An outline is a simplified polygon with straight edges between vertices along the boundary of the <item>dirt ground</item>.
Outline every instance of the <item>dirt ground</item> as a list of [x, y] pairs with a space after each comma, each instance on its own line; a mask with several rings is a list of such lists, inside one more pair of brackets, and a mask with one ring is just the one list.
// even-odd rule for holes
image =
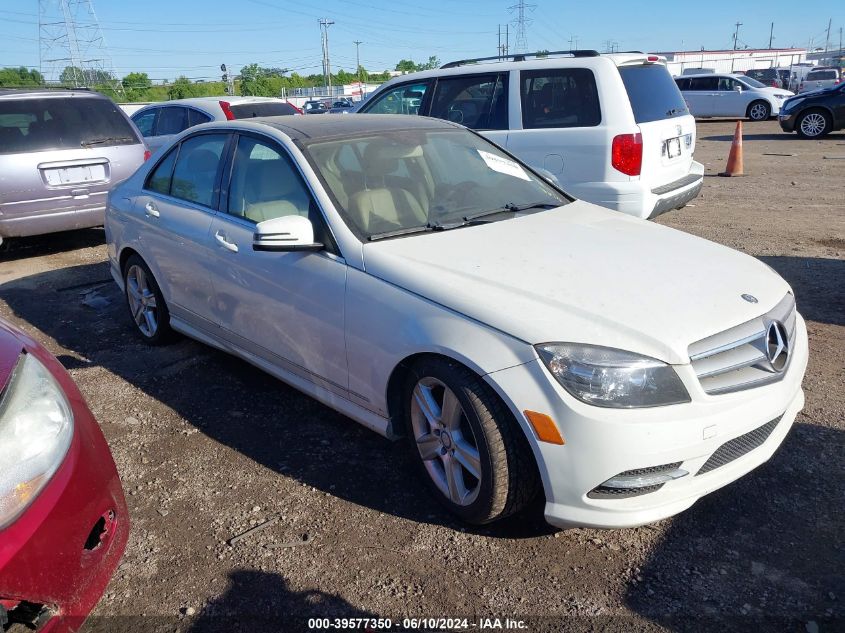
[[[442, 511], [419, 482], [401, 447], [381, 438], [239, 360], [186, 339], [164, 349], [147, 348], [135, 337], [123, 300], [108, 274], [102, 229], [24, 240], [0, 258], [0, 313], [38, 338], [63, 362], [83, 391], [109, 442], [126, 491], [133, 527], [126, 555], [86, 628], [99, 631], [288, 631], [307, 630], [308, 617], [467, 617], [472, 630], [487, 617], [523, 621], [526, 630], [710, 630], [845, 631], [845, 485], [845, 159], [845, 132], [808, 142], [780, 132], [777, 122], [745, 124], [745, 178], [721, 178], [734, 128], [734, 121], [699, 122], [696, 158], [708, 167], [702, 195], [685, 209], [662, 216], [658, 222], [717, 241], [761, 258], [791, 282], [809, 329], [811, 356], [805, 382], [806, 406], [782, 447], [767, 464], [672, 519], [639, 529], [557, 531], [543, 524], [540, 505], [506, 524], [480, 529], [464, 527]], [[229, 547], [226, 540], [276, 515], [280, 522]], [[297, 547], [271, 548], [292, 541]]]

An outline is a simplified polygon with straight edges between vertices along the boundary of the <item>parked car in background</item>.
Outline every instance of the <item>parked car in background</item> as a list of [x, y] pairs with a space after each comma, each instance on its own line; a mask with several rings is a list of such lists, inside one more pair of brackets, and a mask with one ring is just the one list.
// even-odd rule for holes
[[690, 77], [680, 77], [675, 80], [692, 114], [698, 118], [723, 117], [743, 117], [753, 121], [764, 121], [779, 113], [783, 100], [793, 95], [790, 91], [766, 86], [750, 77], [733, 74], [709, 74]]
[[779, 122], [783, 130], [787, 132], [795, 132], [803, 138], [818, 138], [826, 135], [833, 131], [845, 128], [845, 82], [831, 87], [812, 92], [801, 93], [785, 101], [779, 116]]
[[76, 631], [101, 596], [126, 547], [129, 530], [129, 517], [118, 473], [102, 433], [75, 384], [59, 362], [34, 339], [0, 319], [0, 505], [0, 631], [36, 630], [54, 633]]
[[9, 238], [58, 232], [102, 225], [106, 194], [115, 184], [131, 175], [149, 155], [141, 136], [125, 114], [111, 100], [100, 94], [82, 89], [64, 90], [28, 89], [18, 90], [0, 89], [0, 243]]
[[841, 80], [841, 73], [838, 68], [830, 67], [818, 67], [809, 71], [801, 82], [798, 91], [799, 93], [810, 92], [837, 85]]
[[774, 68], [768, 68], [766, 69], [750, 69], [745, 71], [744, 75], [753, 79], [769, 87], [789, 89], [789, 73], [788, 69], [784, 71]]
[[[648, 523], [675, 514], [766, 461], [783, 441], [804, 401], [801, 386], [808, 355], [807, 333], [789, 285], [773, 270], [754, 258], [700, 238], [573, 199], [500, 147], [455, 123], [425, 117], [330, 115], [210, 124], [188, 131], [111, 195], [106, 226], [110, 271], [124, 292], [135, 331], [149, 344], [162, 344], [174, 330], [239, 356], [386, 437], [407, 436], [410, 455], [436, 498], [463, 520], [484, 524], [518, 512], [543, 488], [547, 521], [558, 526], [624, 527]], [[355, 451], [336, 440], [330, 451]]]
[[266, 97], [251, 97], [227, 96], [180, 99], [152, 104], [140, 109], [132, 115], [132, 120], [141, 132], [150, 148], [156, 150], [165, 144], [169, 143], [173, 136], [189, 128], [199, 124], [217, 120], [229, 120], [269, 116], [297, 115], [302, 113], [300, 109], [285, 100]]
[[661, 57], [642, 54], [599, 55], [596, 51], [574, 51], [537, 57], [518, 55], [505, 62], [495, 58], [454, 62], [439, 69], [403, 75], [385, 83], [355, 111], [364, 114], [417, 114], [449, 120], [474, 129], [536, 168], [546, 170], [573, 196], [645, 219], [683, 206], [699, 193], [703, 180], [703, 166], [693, 160], [695, 124]]
[[328, 112], [329, 108], [324, 101], [317, 100], [313, 100], [307, 101], [303, 104], [303, 112], [306, 114], [324, 114]]
[[708, 68], [699, 67], [695, 68], [686, 68], [682, 70], [681, 75], [684, 76], [691, 75], [708, 74], [715, 73], [715, 68]]

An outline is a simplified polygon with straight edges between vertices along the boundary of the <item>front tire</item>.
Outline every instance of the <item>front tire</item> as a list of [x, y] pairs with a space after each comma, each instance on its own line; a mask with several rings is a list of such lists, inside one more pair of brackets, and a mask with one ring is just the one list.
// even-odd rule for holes
[[796, 123], [796, 131], [801, 138], [811, 139], [820, 138], [830, 133], [832, 129], [832, 121], [830, 116], [822, 110], [808, 110], [800, 115]]
[[525, 436], [510, 412], [498, 396], [479, 376], [459, 364], [438, 358], [427, 358], [418, 362], [412, 367], [405, 385], [405, 415], [412, 459], [417, 463], [424, 479], [440, 502], [451, 512], [469, 523], [483, 524], [502, 519], [523, 509], [533, 498], [537, 490], [537, 474], [531, 451]]
[[127, 260], [124, 267], [124, 282], [125, 294], [130, 314], [137, 331], [145, 342], [151, 345], [162, 345], [172, 341], [174, 333], [170, 326], [169, 310], [155, 278], [146, 263], [138, 255], [131, 255]]
[[747, 115], [748, 118], [753, 121], [764, 121], [768, 120], [771, 114], [771, 107], [769, 103], [765, 101], [759, 100], [753, 102], [748, 106]]

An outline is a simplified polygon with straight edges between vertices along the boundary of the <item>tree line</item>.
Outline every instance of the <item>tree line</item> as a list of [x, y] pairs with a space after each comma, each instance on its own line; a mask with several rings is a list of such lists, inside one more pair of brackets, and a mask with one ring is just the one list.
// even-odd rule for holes
[[[182, 75], [171, 81], [154, 82], [145, 72], [131, 72], [120, 80], [107, 72], [68, 66], [61, 73], [58, 82], [49, 82], [51, 86], [71, 87], [87, 86], [118, 101], [135, 102], [159, 101], [195, 97], [218, 96], [226, 93], [226, 82], [219, 81], [194, 80]], [[234, 77], [235, 93], [240, 95], [261, 96], [279, 96], [290, 90], [323, 86], [325, 77], [321, 74], [302, 75], [284, 68], [265, 67], [253, 62], [243, 67], [240, 74]], [[48, 84], [39, 71], [24, 67], [14, 68], [0, 68], [0, 87], [15, 88], [38, 87]], [[389, 71], [371, 72], [360, 65], [355, 73], [340, 70], [331, 75], [332, 85], [345, 85], [360, 81], [367, 83], [383, 83], [391, 77]], [[435, 68], [440, 65], [438, 58], [433, 56], [423, 63], [402, 59], [396, 64], [395, 71], [408, 72]]]

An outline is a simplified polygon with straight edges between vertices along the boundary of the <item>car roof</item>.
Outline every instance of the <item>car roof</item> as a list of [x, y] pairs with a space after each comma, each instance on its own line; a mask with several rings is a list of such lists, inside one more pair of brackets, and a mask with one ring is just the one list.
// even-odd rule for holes
[[225, 128], [252, 127], [268, 127], [276, 129], [294, 140], [306, 140], [311, 141], [389, 131], [408, 130], [462, 129], [459, 125], [440, 119], [419, 116], [391, 115], [326, 114], [319, 117], [295, 116], [259, 117], [234, 121], [203, 124], [203, 128], [221, 127]]
[[106, 95], [84, 88], [71, 88], [67, 89], [61, 88], [20, 88], [16, 89], [0, 88], [0, 99], [7, 98], [34, 97], [46, 97], [50, 98], [55, 97], [83, 97], [107, 99]]
[[235, 96], [224, 95], [220, 96], [198, 97], [171, 100], [151, 103], [143, 107], [158, 107], [170, 105], [183, 105], [208, 106], [219, 107], [219, 102], [223, 101], [227, 102], [231, 105], [235, 105], [243, 103], [266, 102], [284, 102], [284, 99], [269, 97], [245, 96]]

